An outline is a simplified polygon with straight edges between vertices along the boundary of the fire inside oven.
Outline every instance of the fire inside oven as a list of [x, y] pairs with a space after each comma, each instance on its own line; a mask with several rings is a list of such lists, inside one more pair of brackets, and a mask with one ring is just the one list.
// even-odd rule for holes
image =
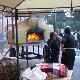
[[35, 41], [40, 40], [40, 35], [36, 33], [32, 32], [33, 33], [29, 33], [28, 36], [28, 41]]
[[29, 29], [27, 33], [27, 41], [30, 42], [37, 42], [43, 40], [44, 40], [44, 30], [40, 28], [32, 28], [34, 29]]

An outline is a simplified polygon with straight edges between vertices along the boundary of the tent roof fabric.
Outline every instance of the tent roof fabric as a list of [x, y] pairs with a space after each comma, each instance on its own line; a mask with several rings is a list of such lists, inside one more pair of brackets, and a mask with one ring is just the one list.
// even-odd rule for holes
[[79, 9], [80, 9], [80, 0], [5, 0], [0, 0], [0, 9], [4, 10], [5, 9], [7, 11], [11, 11], [16, 8], [19, 9], [28, 9], [26, 10], [31, 9], [31, 10], [34, 9], [40, 9], [38, 10], [45, 9], [59, 9], [57, 8], [65, 9], [69, 8], [70, 10], [71, 5], [71, 1], [72, 1], [72, 7], [76, 9], [76, 8]]
[[3, 10], [5, 9], [7, 11], [11, 11], [15, 8], [21, 3], [25, 0], [0, 0], [0, 9]]
[[80, 9], [80, 0], [25, 0], [24, 2], [17, 7], [17, 9], [26, 9], [24, 8], [31, 9], [39, 9], [39, 8], [43, 9], [47, 8], [48, 9], [59, 9], [60, 8], [64, 10], [65, 9], [70, 9], [72, 7], [76, 9], [76, 8], [79, 9]]
[[63, 7], [70, 7], [71, 5], [71, 0], [25, 0], [22, 4], [17, 7], [18, 9], [29, 8], [50, 8]]

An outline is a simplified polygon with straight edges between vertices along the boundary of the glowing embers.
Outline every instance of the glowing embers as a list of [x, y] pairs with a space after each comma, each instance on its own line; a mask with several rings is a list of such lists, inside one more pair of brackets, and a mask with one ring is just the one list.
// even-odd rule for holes
[[36, 41], [40, 40], [40, 38], [39, 34], [32, 32], [34, 33], [29, 33], [28, 36], [28, 41]]

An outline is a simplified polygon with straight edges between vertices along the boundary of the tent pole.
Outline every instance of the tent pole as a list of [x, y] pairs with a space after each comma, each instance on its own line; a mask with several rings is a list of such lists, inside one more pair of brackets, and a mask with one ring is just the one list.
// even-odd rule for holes
[[[3, 19], [4, 15], [3, 14], [3, 9], [2, 11], [2, 34], [1, 39], [3, 39], [3, 26], [4, 28]], [[3, 43], [2, 41], [0, 48], [1, 47], [0, 51], [1, 50], [2, 52], [4, 50]]]
[[14, 29], [13, 18], [13, 14], [11, 15], [12, 25], [12, 32], [13, 44], [14, 42]]
[[16, 34], [16, 50], [17, 62], [17, 72], [18, 72], [17, 77], [19, 77], [19, 69], [18, 71], [19, 66], [19, 50], [18, 37], [18, 29], [17, 25], [18, 15], [18, 11], [19, 10], [15, 9], [15, 22]]
[[6, 18], [7, 20], [7, 30], [6, 28], [8, 34], [8, 17]]
[[72, 0], [71, 1], [71, 13], [73, 11], [72, 2]]
[[2, 12], [2, 35], [3, 33], [3, 10]]
[[54, 9], [54, 26], [53, 24], [54, 28], [54, 32], [55, 32], [56, 24], [56, 14]]

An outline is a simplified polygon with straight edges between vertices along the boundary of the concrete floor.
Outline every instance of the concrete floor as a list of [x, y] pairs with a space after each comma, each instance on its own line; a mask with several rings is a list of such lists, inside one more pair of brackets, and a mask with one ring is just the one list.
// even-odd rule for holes
[[[76, 50], [75, 63], [74, 62], [73, 74], [71, 80], [80, 80], [80, 51], [78, 51]], [[44, 62], [44, 59], [32, 59], [34, 60], [29, 60], [29, 66], [35, 65], [35, 64], [39, 63]], [[27, 68], [27, 61], [24, 59], [20, 59], [19, 61], [22, 68]], [[0, 58], [1, 60], [4, 56], [5, 52], [0, 52], [1, 54], [0, 53]], [[41, 51], [38, 53], [43, 54], [43, 49], [42, 48], [38, 49]], [[31, 45], [28, 49], [28, 51], [32, 51], [31, 52], [33, 51]], [[35, 53], [39, 52], [37, 51], [37, 47], [35, 47]], [[9, 57], [9, 54], [7, 54], [6, 57]], [[7, 51], [7, 49], [3, 50], [6, 51]], [[60, 57], [61, 59], [61, 54]], [[59, 60], [60, 60], [60, 59], [59, 58]]]

